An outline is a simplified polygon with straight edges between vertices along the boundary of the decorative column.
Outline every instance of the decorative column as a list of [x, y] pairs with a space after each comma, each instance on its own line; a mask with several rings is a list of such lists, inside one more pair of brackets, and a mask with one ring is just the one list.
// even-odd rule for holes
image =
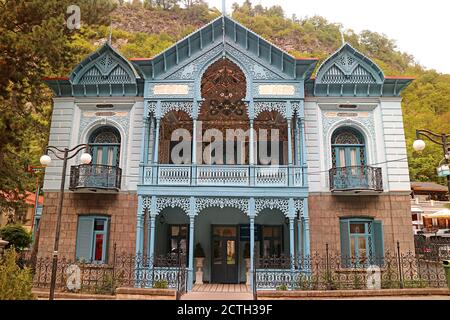
[[140, 255], [143, 254], [144, 234], [144, 215], [145, 211], [143, 207], [143, 196], [138, 196], [138, 205], [137, 216], [136, 237], [136, 255]]
[[291, 166], [293, 164], [292, 155], [292, 134], [291, 130], [292, 128], [291, 124], [292, 122], [292, 118], [288, 117], [290, 118], [287, 118], [288, 134], [288, 164]]
[[301, 218], [298, 218], [297, 221], [297, 254], [298, 258], [302, 257], [302, 245], [303, 247], [302, 240], [302, 235], [303, 237], [302, 228], [302, 223]]
[[310, 230], [309, 223], [308, 202], [308, 198], [303, 199], [303, 233], [302, 231], [303, 237], [303, 254], [304, 258], [309, 259], [310, 257], [310, 239], [309, 228]]
[[254, 120], [252, 117], [250, 120], [250, 127], [249, 148], [249, 165], [250, 163], [249, 178], [250, 184], [251, 186], [255, 185], [255, 166], [254, 168], [255, 162], [255, 147], [254, 126]]
[[290, 245], [290, 250], [291, 270], [293, 271], [295, 267], [295, 252], [294, 231], [295, 211], [295, 207], [294, 200], [293, 198], [289, 198], [289, 207], [288, 205], [289, 214], [288, 219], [289, 217]]
[[294, 142], [295, 164], [296, 166], [300, 166], [301, 165], [300, 152], [300, 147], [299, 142], [300, 138], [299, 133], [300, 132], [299, 127], [299, 119], [297, 114], [294, 119], [294, 126], [295, 124], [294, 131]]
[[150, 260], [150, 264], [151, 274], [153, 274], [154, 260], [155, 262], [154, 253], [155, 233], [155, 223], [157, 214], [156, 203], [156, 196], [152, 196], [150, 215], [149, 214], [150, 220], [150, 235], [148, 252], [148, 256]]
[[161, 119], [160, 118], [156, 118], [156, 123], [155, 134], [154, 138], [155, 140], [153, 144], [154, 145], [153, 152], [153, 174], [152, 172], [153, 180], [153, 184], [156, 185], [158, 180], [158, 168], [159, 148], [159, 143], [160, 127], [160, 123]]
[[187, 286], [188, 291], [192, 291], [193, 284], [194, 278], [194, 246], [195, 224], [195, 218], [196, 214], [195, 207], [195, 198], [191, 196], [190, 200], [189, 223], [189, 251], [188, 274], [188, 288]]
[[151, 164], [152, 160], [153, 153], [154, 147], [154, 137], [155, 123], [154, 118], [151, 114], [149, 120], [150, 122], [150, 126], [148, 134], [147, 132], [148, 139], [147, 148], [147, 157], [145, 165], [146, 164], [147, 165]]
[[254, 275], [253, 277], [254, 271], [255, 247], [255, 230], [254, 226], [255, 220], [255, 202], [254, 198], [250, 198], [249, 201], [249, 209], [248, 214], [250, 222], [250, 273], [249, 271], [250, 277], [250, 285], [253, 291], [254, 286], [256, 286], [256, 283], [254, 283]]
[[193, 118], [193, 127], [192, 146], [192, 166], [191, 177], [192, 185], [196, 185], [197, 183], [197, 134], [197, 118]]
[[154, 146], [153, 158], [153, 162], [154, 164], [158, 164], [159, 150], [159, 144], [160, 126], [161, 118], [156, 118], [156, 128]]
[[250, 129], [249, 154], [249, 163], [250, 165], [254, 165], [255, 164], [254, 143], [254, 119], [250, 119]]
[[293, 161], [292, 156], [292, 131], [291, 133], [292, 126], [291, 128], [292, 118], [290, 117], [287, 118], [288, 134], [288, 167], [287, 171], [288, 175], [288, 186], [292, 186], [294, 179], [294, 168], [292, 168]]

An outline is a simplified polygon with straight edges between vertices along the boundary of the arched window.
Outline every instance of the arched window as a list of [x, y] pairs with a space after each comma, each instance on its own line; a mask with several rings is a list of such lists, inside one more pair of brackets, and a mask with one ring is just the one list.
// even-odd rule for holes
[[115, 128], [110, 126], [104, 126], [95, 130], [90, 136], [89, 140], [90, 150], [93, 158], [92, 160], [92, 164], [96, 165], [119, 166], [120, 156], [120, 147], [121, 139], [119, 131]]
[[332, 145], [332, 167], [343, 167], [366, 166], [366, 158], [365, 143], [363, 135], [358, 130], [348, 127], [342, 127], [344, 128], [339, 128], [333, 133], [331, 141]]

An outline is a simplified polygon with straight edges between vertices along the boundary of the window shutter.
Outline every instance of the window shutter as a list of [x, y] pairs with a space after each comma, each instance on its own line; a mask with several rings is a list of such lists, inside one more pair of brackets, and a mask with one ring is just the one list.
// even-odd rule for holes
[[375, 259], [375, 264], [381, 266], [383, 265], [384, 251], [383, 227], [381, 221], [373, 221], [372, 235], [374, 248]]
[[92, 257], [93, 247], [92, 249], [93, 239], [94, 219], [91, 217], [79, 217], [77, 235], [76, 252], [76, 256], [77, 260], [81, 260], [92, 261]]
[[349, 221], [347, 220], [341, 220], [340, 223], [340, 228], [341, 250], [341, 263], [343, 267], [349, 267], [351, 263], [350, 246], [350, 238]]

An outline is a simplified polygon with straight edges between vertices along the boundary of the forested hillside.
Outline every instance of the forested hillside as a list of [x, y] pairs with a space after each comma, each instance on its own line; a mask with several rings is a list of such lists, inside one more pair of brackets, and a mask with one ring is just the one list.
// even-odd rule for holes
[[[107, 0], [0, 0], [0, 185], [3, 190], [34, 190], [33, 179], [23, 170], [27, 164], [36, 164], [47, 142], [51, 112], [51, 92], [46, 88], [41, 79], [46, 76], [67, 76], [80, 60], [93, 51], [107, 39], [111, 22], [113, 27], [113, 44], [127, 57], [152, 57], [193, 31], [220, 15], [219, 11], [210, 8], [200, 0], [156, 0], [134, 1], [130, 4], [123, 1]], [[450, 76], [426, 69], [415, 62], [412, 55], [398, 51], [394, 40], [370, 31], [364, 31], [358, 34], [350, 30], [344, 30], [345, 40], [378, 63], [386, 75], [415, 76], [416, 80], [403, 94], [404, 100], [403, 107], [411, 176], [411, 180], [438, 180], [434, 169], [441, 159], [442, 151], [430, 143], [422, 154], [413, 154], [411, 148], [415, 129], [425, 128], [438, 132], [450, 132]], [[341, 45], [340, 24], [328, 21], [321, 17], [286, 17], [281, 6], [267, 8], [253, 5], [248, 1], [241, 6], [233, 5], [232, 17], [254, 31], [297, 57], [317, 57], [322, 60], [335, 51]], [[70, 30], [65, 27], [66, 9], [71, 3], [81, 6], [82, 20], [82, 30]], [[9, 205], [9, 203], [0, 198], [0, 205]]]

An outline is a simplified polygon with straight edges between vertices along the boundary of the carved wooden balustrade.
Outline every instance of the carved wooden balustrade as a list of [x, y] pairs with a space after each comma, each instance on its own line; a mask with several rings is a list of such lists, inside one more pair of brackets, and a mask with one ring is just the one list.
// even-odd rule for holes
[[306, 168], [298, 166], [260, 166], [238, 165], [155, 165], [153, 166], [145, 166], [142, 168], [143, 172], [142, 185], [184, 186], [245, 186], [268, 187], [306, 187]]

